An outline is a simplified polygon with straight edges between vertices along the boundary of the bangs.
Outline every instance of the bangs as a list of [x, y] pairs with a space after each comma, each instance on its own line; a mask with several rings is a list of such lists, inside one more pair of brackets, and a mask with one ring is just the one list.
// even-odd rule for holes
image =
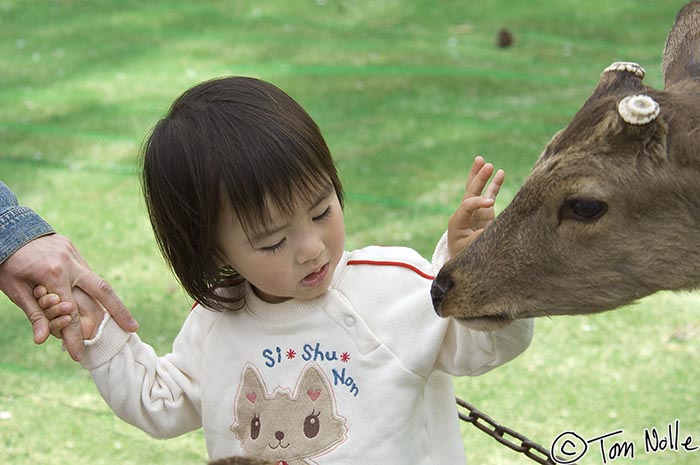
[[307, 172], [297, 177], [288, 176], [281, 179], [271, 176], [260, 178], [249, 178], [247, 186], [241, 192], [238, 188], [230, 189], [231, 184], [223, 179], [224, 187], [223, 192], [241, 224], [246, 235], [250, 238], [254, 235], [269, 231], [275, 226], [270, 210], [278, 211], [283, 217], [291, 217], [299, 205], [313, 205], [322, 197], [326, 197], [336, 190], [331, 180], [324, 174]]
[[[233, 157], [220, 157], [224, 164], [220, 172], [220, 192], [226, 196], [248, 236], [254, 231], [268, 231], [272, 225], [271, 208], [286, 216], [291, 216], [298, 205], [310, 205], [317, 201], [320, 195], [335, 192], [343, 206], [343, 193], [336, 169], [323, 138], [312, 138], [299, 133], [293, 125], [278, 126], [261, 132], [260, 127], [267, 127], [254, 122], [256, 131], [246, 131], [238, 121], [236, 132], [238, 137], [256, 139], [236, 142], [235, 146], [248, 148]], [[226, 134], [235, 134], [230, 129]], [[221, 147], [231, 146], [225, 143]]]

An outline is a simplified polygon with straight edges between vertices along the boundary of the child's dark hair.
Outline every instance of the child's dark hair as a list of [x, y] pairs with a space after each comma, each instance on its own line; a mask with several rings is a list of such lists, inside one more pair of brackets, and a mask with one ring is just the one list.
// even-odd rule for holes
[[188, 90], [175, 101], [166, 116], [157, 123], [145, 144], [143, 156], [143, 190], [155, 237], [166, 260], [189, 295], [202, 304], [217, 309], [241, 307], [243, 295], [224, 297], [215, 291], [223, 279], [217, 240], [217, 228], [222, 202], [228, 201], [246, 231], [256, 225], [265, 225], [270, 219], [266, 201], [273, 201], [281, 211], [291, 213], [295, 202], [312, 200], [319, 191], [332, 185], [342, 205], [343, 196], [342, 187], [328, 148], [318, 127], [307, 113], [292, 98], [270, 83], [248, 77], [228, 77], [204, 82]]

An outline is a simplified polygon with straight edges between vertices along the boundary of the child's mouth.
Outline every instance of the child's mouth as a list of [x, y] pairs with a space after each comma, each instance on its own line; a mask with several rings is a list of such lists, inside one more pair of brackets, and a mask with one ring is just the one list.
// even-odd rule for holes
[[329, 270], [329, 264], [327, 263], [319, 269], [319, 270], [308, 275], [301, 281], [301, 284], [306, 287], [314, 287], [320, 284], [324, 281], [328, 274]]

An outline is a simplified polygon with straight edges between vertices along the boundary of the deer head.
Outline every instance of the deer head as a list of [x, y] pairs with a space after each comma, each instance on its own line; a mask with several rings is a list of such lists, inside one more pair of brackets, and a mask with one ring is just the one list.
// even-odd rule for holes
[[598, 312], [613, 309], [660, 290], [679, 290], [700, 287], [700, 74], [700, 2], [692, 2], [681, 10], [668, 37], [663, 62], [665, 88], [661, 92], [643, 84], [644, 70], [635, 63], [615, 63], [603, 71], [598, 85], [567, 127], [557, 133], [547, 145], [514, 200], [468, 248], [444, 266], [432, 286], [433, 303], [438, 314], [460, 318], [476, 329], [494, 330], [517, 318]]

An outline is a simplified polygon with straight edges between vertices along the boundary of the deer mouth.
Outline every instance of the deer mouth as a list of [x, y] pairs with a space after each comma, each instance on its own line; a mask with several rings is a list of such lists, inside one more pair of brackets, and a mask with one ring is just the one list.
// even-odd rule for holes
[[474, 317], [454, 317], [462, 323], [472, 329], [480, 331], [490, 332], [505, 327], [513, 321], [512, 317], [505, 313], [501, 313], [497, 314]]

